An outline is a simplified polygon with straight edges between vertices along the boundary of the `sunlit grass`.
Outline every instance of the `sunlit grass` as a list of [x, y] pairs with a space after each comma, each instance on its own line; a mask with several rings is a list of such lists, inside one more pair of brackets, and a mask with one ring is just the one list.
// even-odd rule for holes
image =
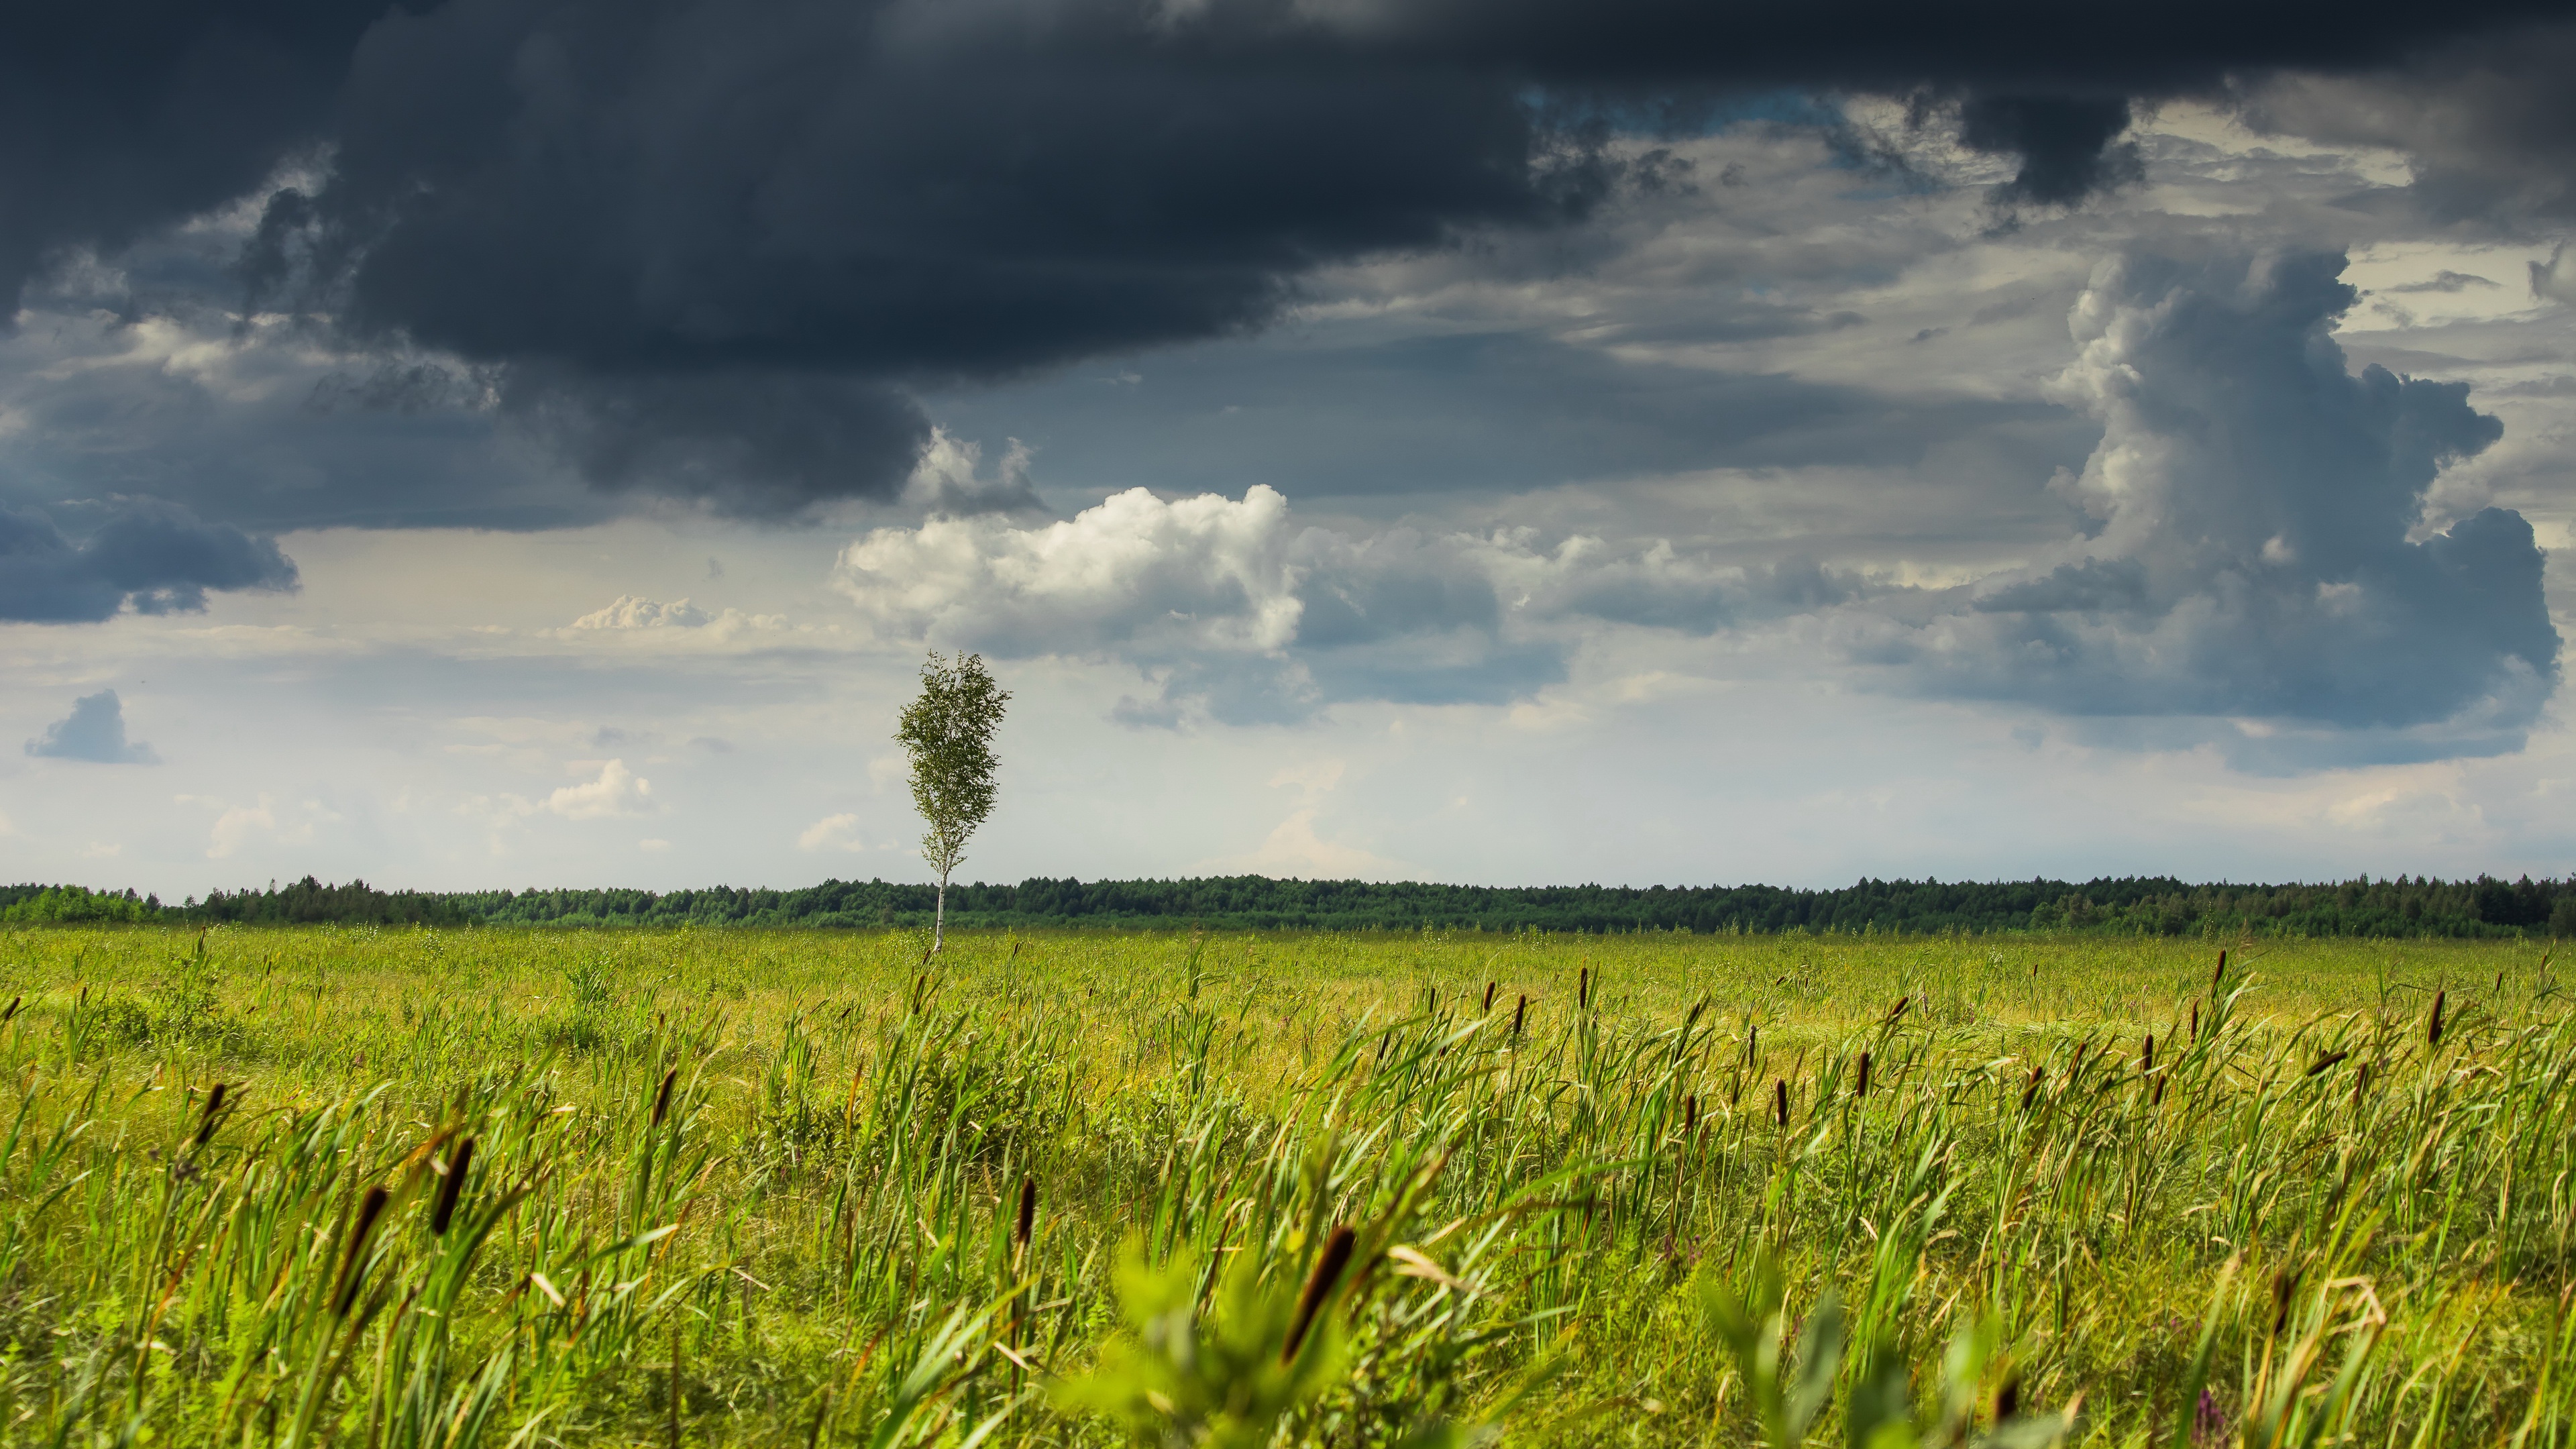
[[[1744, 1443], [1806, 1427], [1823, 1443], [1892, 1392], [1915, 1436], [1984, 1430], [2004, 1395], [2030, 1435], [2079, 1441], [2568, 1442], [2576, 1321], [2563, 1300], [2576, 1189], [2576, 1038], [2541, 944], [2265, 942], [2216, 965], [2212, 946], [2093, 938], [967, 935], [931, 964], [917, 935], [812, 932], [61, 931], [0, 935], [0, 1059], [13, 1099], [0, 1099], [0, 1439], [37, 1443], [339, 1444], [1111, 1442], [1433, 1442], [1496, 1429], [1515, 1443]], [[1337, 1225], [1355, 1229], [1349, 1270], [1315, 1289], [1317, 1255]], [[1792, 1423], [1801, 1362], [1831, 1393]], [[1321, 1328], [1288, 1346], [1310, 1288]]]

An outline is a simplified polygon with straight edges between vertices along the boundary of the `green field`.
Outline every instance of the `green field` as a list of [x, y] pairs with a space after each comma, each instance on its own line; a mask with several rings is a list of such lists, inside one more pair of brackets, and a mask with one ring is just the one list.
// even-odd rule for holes
[[0, 933], [0, 1069], [0, 1439], [12, 1444], [281, 1445], [1823, 1443], [2333, 1443], [2576, 1443], [2576, 1031], [2542, 943], [2276, 942], [2242, 945], [2214, 986], [2214, 945], [2089, 937], [968, 934], [933, 963], [906, 932], [102, 929]]

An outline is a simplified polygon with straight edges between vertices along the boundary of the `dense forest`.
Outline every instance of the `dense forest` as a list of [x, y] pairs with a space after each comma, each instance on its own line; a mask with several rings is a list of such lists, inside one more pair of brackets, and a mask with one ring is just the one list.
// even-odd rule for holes
[[[2128, 935], [2449, 937], [2576, 936], [2576, 880], [2363, 878], [2337, 884], [2193, 885], [2169, 877], [1980, 883], [1864, 879], [1847, 888], [1581, 886], [1505, 888], [1238, 877], [1159, 881], [1026, 880], [1016, 885], [953, 885], [948, 919], [960, 927], [1186, 928], [1337, 931], [1454, 928], [1483, 930], [1918, 933], [2033, 931]], [[928, 924], [936, 892], [926, 884], [833, 881], [792, 891], [721, 887], [663, 893], [621, 889], [437, 893], [380, 891], [358, 880], [334, 887], [308, 877], [291, 885], [217, 893], [169, 906], [152, 897], [63, 886], [0, 887], [0, 925], [78, 922], [554, 926], [910, 927]]]

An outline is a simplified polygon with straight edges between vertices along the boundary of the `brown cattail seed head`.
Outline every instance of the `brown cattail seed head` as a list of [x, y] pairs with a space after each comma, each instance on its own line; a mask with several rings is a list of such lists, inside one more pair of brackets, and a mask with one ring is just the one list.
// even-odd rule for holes
[[210, 1139], [216, 1127], [227, 1093], [227, 1085], [219, 1081], [211, 1089], [208, 1096], [200, 1129], [193, 1140], [192, 1147], [203, 1148]]
[[1347, 1269], [1355, 1244], [1355, 1233], [1349, 1226], [1335, 1227], [1325, 1243], [1302, 1294], [1289, 1334], [1284, 1342], [1281, 1357], [1283, 1363], [1293, 1360], [1312, 1326]]
[[1855, 1097], [1865, 1098], [1869, 1090], [1871, 1065], [1871, 1054], [1867, 1051], [1862, 1051], [1858, 1057]]
[[443, 1235], [450, 1225], [476, 1146], [475, 1139], [469, 1136], [463, 1139], [453, 1151], [435, 1201], [431, 1224], [433, 1235]]
[[2044, 1067], [2035, 1065], [2027, 1082], [2021, 1101], [2022, 1110], [2026, 1111], [2030, 1109], [2043, 1082]]
[[2219, 954], [2212, 974], [2211, 989], [2214, 994], [2223, 985], [2228, 953], [2223, 948]]
[[1525, 993], [1520, 995], [1516, 1004], [1511, 1034], [1516, 1037], [1522, 1034], [1528, 997]]
[[2428, 1046], [2439, 1046], [2443, 1031], [2443, 1017], [2446, 998], [2446, 990], [2438, 990], [2432, 1006], [2427, 1032]]
[[2199, 1019], [2199, 1002], [2196, 997], [2191, 1003], [2190, 1016], [2189, 1041], [2197, 1043]]
[[1687, 1097], [1685, 1117], [1685, 1134], [1689, 1135], [1695, 1133], [1698, 1110], [1697, 1098], [1695, 1094]]
[[1490, 1013], [1498, 983], [1490, 980], [1484, 993], [1482, 1011]]
[[658, 1127], [664, 1120], [667, 1114], [676, 1077], [676, 1067], [667, 1071], [660, 1085], [651, 1113], [651, 1125]]
[[1578, 995], [1578, 1009], [1588, 1009], [1589, 983], [1589, 973], [1587, 967], [1582, 969], [1579, 976]]
[[363, 1197], [351, 1228], [332, 1302], [332, 1311], [337, 1316], [346, 1316], [361, 1286], [363, 1271], [361, 1266], [364, 1250], [389, 1198], [389, 1193], [382, 1185], [369, 1187]]
[[2144, 1038], [2140, 1062], [2140, 1073], [2152, 1072], [2154, 1064], [2154, 1049], [2155, 1041], [2152, 1033], [2148, 1033]]
[[1019, 1196], [1015, 1229], [1015, 1245], [1024, 1252], [1031, 1240], [1037, 1201], [1037, 1186], [1033, 1177], [1024, 1177]]
[[1775, 1080], [1775, 1116], [1777, 1124], [1784, 1127], [1789, 1123], [1789, 1092], [1784, 1078]]

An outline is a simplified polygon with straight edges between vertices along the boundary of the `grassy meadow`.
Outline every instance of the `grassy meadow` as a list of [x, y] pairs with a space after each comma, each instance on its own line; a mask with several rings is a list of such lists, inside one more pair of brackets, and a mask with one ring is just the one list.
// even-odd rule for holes
[[2563, 1444], [2576, 1442], [2576, 1029], [2543, 944], [2337, 941], [2242, 943], [2217, 974], [2218, 943], [2089, 937], [965, 934], [932, 962], [911, 933], [69, 928], [0, 933], [0, 1443], [243, 1446], [1278, 1444]]

